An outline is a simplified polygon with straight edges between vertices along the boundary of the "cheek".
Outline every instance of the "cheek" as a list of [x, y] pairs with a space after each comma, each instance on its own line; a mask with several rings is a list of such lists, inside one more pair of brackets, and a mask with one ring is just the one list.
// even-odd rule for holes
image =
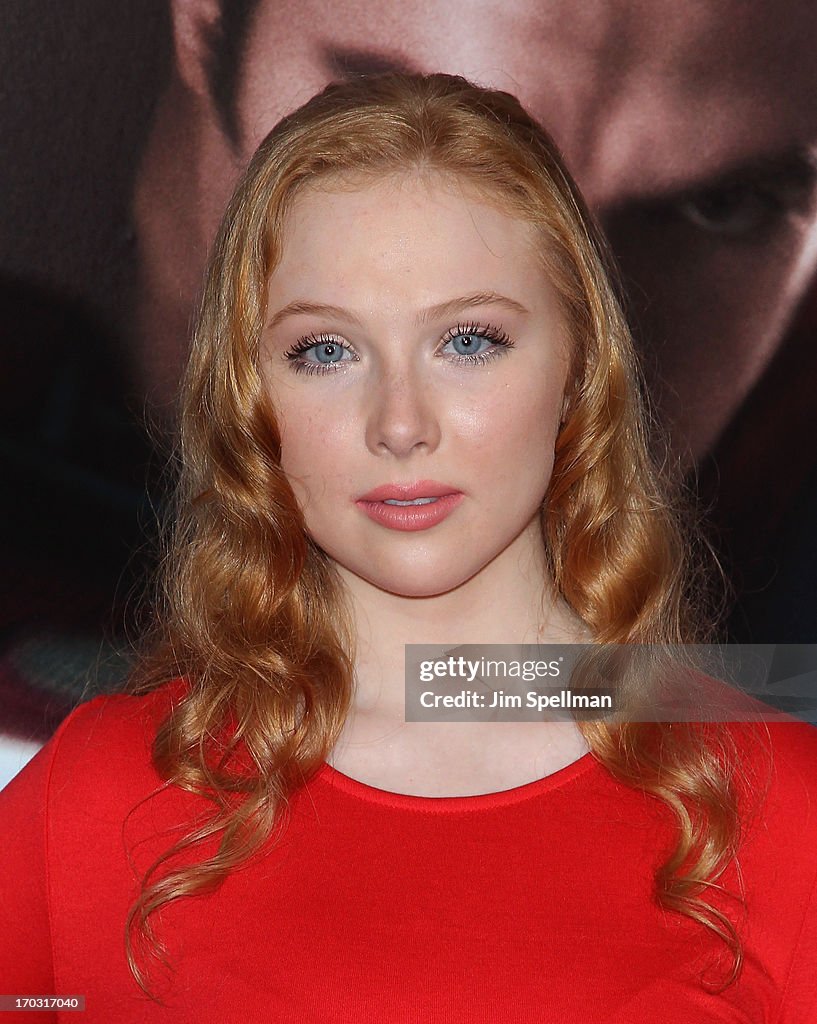
[[521, 395], [515, 387], [513, 393], [491, 407], [481, 406], [470, 415], [462, 411], [458, 426], [458, 436], [454, 444], [460, 455], [457, 460], [462, 469], [462, 483], [474, 486], [482, 510], [489, 519], [494, 519], [511, 529], [516, 529], [544, 499], [552, 474], [554, 446], [561, 408], [561, 393], [551, 401], [543, 396], [541, 390]]
[[507, 386], [488, 401], [452, 409], [451, 421], [458, 436], [458, 443], [483, 451], [487, 455], [493, 452], [502, 460], [515, 465], [522, 453], [538, 452], [544, 462], [552, 451], [559, 425], [563, 395], [561, 387], [523, 389]]
[[281, 401], [280, 396], [276, 396], [278, 400], [274, 403], [281, 437], [281, 467], [294, 485], [298, 480], [309, 475], [310, 471], [319, 471], [321, 454], [326, 445], [321, 442], [323, 432], [315, 409], [296, 401]]
[[332, 445], [332, 435], [323, 436], [318, 428], [297, 435], [291, 434], [282, 438], [281, 461], [282, 467], [288, 476], [303, 479], [306, 483], [325, 477], [325, 470], [335, 462], [333, 453], [337, 449]]
[[349, 452], [354, 450], [352, 440], [344, 427], [329, 416], [315, 408], [294, 410], [290, 407], [279, 411], [279, 420], [281, 432], [281, 466], [301, 504], [305, 506], [313, 499], [335, 492], [344, 479], [344, 469], [348, 470]]

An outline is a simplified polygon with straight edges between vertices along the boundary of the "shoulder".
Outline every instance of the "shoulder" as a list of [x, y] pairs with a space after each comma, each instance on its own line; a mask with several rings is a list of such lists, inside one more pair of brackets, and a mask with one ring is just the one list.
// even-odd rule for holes
[[813, 968], [814, 950], [817, 945], [817, 728], [796, 719], [730, 724], [738, 744], [751, 770], [751, 778], [756, 787], [751, 811], [743, 817], [741, 845], [737, 860], [741, 889], [745, 888], [750, 954], [762, 965], [769, 977], [777, 977], [784, 996], [777, 1018], [781, 1021], [812, 1019], [807, 1008], [817, 1006], [817, 990]]
[[738, 788], [742, 783], [750, 804], [763, 805], [765, 815], [798, 815], [802, 827], [812, 830], [817, 838], [817, 727], [797, 718], [716, 679], [703, 677], [700, 699], [706, 702], [707, 713], [714, 716], [713, 721], [722, 723], [728, 737], [734, 744], [734, 750], [730, 751], [729, 766], [737, 775]]
[[740, 757], [738, 769], [747, 801], [743, 820], [744, 848], [750, 857], [766, 860], [778, 875], [786, 875], [803, 887], [811, 887], [817, 879], [817, 727], [795, 719], [729, 723]]
[[730, 723], [730, 729], [743, 763], [749, 766], [753, 774], [770, 795], [787, 805], [799, 805], [805, 811], [813, 804], [811, 812], [817, 821], [817, 727], [796, 719], [782, 716], [777, 720], [768, 720]]
[[802, 721], [792, 719], [788, 720], [772, 721], [767, 723], [773, 755], [780, 771], [787, 773], [787, 778], [791, 781], [798, 780], [804, 785], [814, 786], [817, 779], [817, 727]]
[[62, 852], [74, 841], [87, 849], [97, 839], [108, 836], [107, 828], [118, 828], [125, 814], [135, 805], [165, 785], [152, 763], [152, 745], [157, 729], [183, 691], [175, 681], [144, 696], [117, 694], [100, 696], [79, 704], [66, 716], [42, 748], [0, 792], [0, 811], [8, 833], [14, 836], [15, 856], [32, 861], [42, 857], [41, 844], [46, 833]]
[[114, 694], [101, 695], [78, 705], [62, 722], [42, 753], [50, 748], [50, 796], [55, 802], [67, 796], [72, 800], [82, 799], [87, 807], [105, 801], [116, 802], [116, 797], [129, 798], [162, 783], [152, 766], [152, 743], [159, 727], [183, 693], [183, 682], [173, 680], [146, 695]]

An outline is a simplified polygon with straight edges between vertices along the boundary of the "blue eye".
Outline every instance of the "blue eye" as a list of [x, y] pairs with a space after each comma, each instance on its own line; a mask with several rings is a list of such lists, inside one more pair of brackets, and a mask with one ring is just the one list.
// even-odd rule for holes
[[[446, 357], [450, 361], [466, 365], [483, 364], [501, 354], [513, 345], [505, 332], [496, 327], [473, 324], [458, 324], [456, 328], [449, 330], [443, 338], [443, 347], [453, 344], [459, 350]], [[322, 374], [335, 372], [343, 362], [359, 361], [352, 349], [331, 335], [317, 335], [313, 333], [299, 339], [285, 354], [284, 358], [291, 363], [294, 371], [299, 373]], [[314, 351], [315, 359], [306, 358], [306, 353]], [[349, 352], [353, 359], [343, 359], [344, 351]], [[489, 343], [486, 348], [480, 348], [483, 342]]]
[[[317, 373], [334, 372], [338, 364], [343, 361], [347, 362], [355, 360], [343, 360], [343, 354], [344, 350], [352, 353], [350, 349], [331, 336], [311, 334], [298, 340], [285, 355], [285, 359], [291, 362], [296, 372]], [[314, 349], [317, 359], [313, 360], [304, 358], [305, 354]]]
[[[495, 327], [471, 324], [469, 325], [459, 325], [454, 329], [448, 332], [445, 337], [445, 344], [461, 345], [462, 351], [455, 351], [454, 358], [455, 362], [463, 364], [483, 364], [490, 359], [500, 355], [508, 348], [513, 346], [505, 332]], [[489, 346], [484, 349], [478, 348], [483, 341], [490, 342]]]
[[315, 346], [317, 359], [319, 362], [330, 363], [340, 361], [342, 357], [342, 347], [334, 342], [327, 342]]

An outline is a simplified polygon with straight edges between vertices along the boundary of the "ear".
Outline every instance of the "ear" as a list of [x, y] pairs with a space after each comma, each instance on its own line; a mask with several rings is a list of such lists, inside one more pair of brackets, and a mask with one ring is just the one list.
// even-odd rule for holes
[[220, 24], [221, 12], [221, 0], [171, 0], [170, 7], [177, 68], [179, 75], [192, 91], [200, 95], [209, 94], [209, 80], [207, 70], [211, 57], [212, 45]]

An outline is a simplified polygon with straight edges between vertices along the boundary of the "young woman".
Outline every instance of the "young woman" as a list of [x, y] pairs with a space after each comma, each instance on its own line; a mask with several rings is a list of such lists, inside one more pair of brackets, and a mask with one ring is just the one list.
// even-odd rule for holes
[[376, 76], [331, 86], [278, 125], [259, 148], [232, 199], [213, 250], [182, 396], [179, 486], [157, 631], [126, 692], [81, 704], [0, 797], [4, 830], [0, 972], [5, 993], [86, 997], [84, 1021], [663, 1021], [804, 1022], [816, 1019], [817, 733], [808, 725], [583, 720], [523, 722], [405, 722], [404, 645], [591, 643], [675, 645], [709, 638], [698, 550], [679, 498], [648, 453], [646, 413], [629, 333], [611, 282], [605, 246], [550, 137], [511, 96], [441, 74]]

